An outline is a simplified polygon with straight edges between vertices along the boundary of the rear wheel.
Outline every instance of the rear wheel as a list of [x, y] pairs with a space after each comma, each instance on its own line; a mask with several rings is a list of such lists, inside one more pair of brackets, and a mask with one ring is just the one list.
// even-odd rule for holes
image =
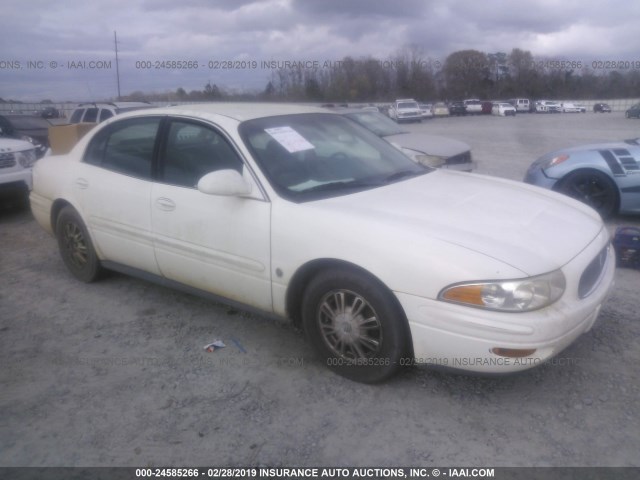
[[558, 191], [578, 200], [590, 206], [599, 212], [602, 218], [607, 218], [613, 215], [617, 208], [618, 196], [617, 189], [615, 185], [608, 176], [603, 173], [593, 170], [581, 170], [573, 172], [564, 178], [561, 182]]
[[97, 279], [103, 271], [85, 225], [80, 216], [74, 208], [70, 206], [66, 206], [61, 210], [56, 222], [56, 235], [61, 256], [66, 266], [75, 277], [84, 282], [91, 282]]
[[390, 377], [398, 370], [407, 351], [410, 337], [404, 314], [393, 294], [378, 281], [362, 273], [345, 268], [321, 272], [313, 279], [307, 288], [303, 300], [303, 323], [306, 336], [331, 370], [347, 378], [364, 383], [373, 383], [382, 381]]

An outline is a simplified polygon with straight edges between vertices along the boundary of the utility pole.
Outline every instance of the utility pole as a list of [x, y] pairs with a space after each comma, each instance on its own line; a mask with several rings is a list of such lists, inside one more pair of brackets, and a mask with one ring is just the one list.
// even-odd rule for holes
[[114, 31], [114, 38], [115, 52], [116, 62], [117, 84], [117, 99], [120, 100], [121, 96], [120, 87], [119, 66], [117, 40], [117, 33], [118, 32]]

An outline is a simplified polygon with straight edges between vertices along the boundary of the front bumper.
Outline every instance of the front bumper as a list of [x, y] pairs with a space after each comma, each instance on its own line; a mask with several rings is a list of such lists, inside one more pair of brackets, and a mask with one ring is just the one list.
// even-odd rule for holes
[[[566, 289], [562, 298], [550, 306], [543, 309], [525, 313], [509, 313], [488, 311], [396, 292], [398, 298], [406, 313], [410, 326], [416, 363], [484, 373], [505, 373], [523, 370], [545, 363], [568, 346], [578, 337], [592, 327], [613, 283], [615, 268], [615, 255], [612, 248], [607, 246], [610, 238], [604, 227], [597, 238], [586, 248], [562, 268], [566, 281]], [[596, 258], [603, 248], [608, 248], [605, 264], [593, 290], [586, 298], [579, 298], [578, 287], [580, 279], [588, 265]], [[511, 358], [499, 356], [491, 351], [495, 348], [518, 349], [535, 349], [534, 353], [522, 358]]]
[[32, 190], [32, 172], [31, 168], [20, 168], [15, 170], [7, 172], [0, 170], [0, 189], [8, 190], [9, 189], [22, 188], [28, 191]]
[[524, 182], [529, 184], [539, 186], [548, 189], [552, 190], [555, 186], [558, 181], [558, 179], [548, 177], [538, 162], [534, 162], [528, 169], [523, 180]]

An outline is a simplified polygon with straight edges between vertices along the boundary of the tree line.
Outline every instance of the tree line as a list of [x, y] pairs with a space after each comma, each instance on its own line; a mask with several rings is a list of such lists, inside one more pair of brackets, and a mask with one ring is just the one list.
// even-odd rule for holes
[[424, 56], [420, 47], [406, 47], [391, 59], [381, 61], [371, 57], [357, 59], [346, 57], [329, 68], [313, 70], [297, 68], [276, 71], [262, 93], [263, 97], [288, 100], [301, 100], [325, 102], [358, 102], [389, 101], [395, 98], [414, 98], [424, 100], [452, 100], [469, 98], [490, 99], [504, 99], [517, 97], [559, 99], [563, 98], [582, 99], [631, 98], [640, 96], [640, 62], [609, 62], [593, 61], [587, 64], [580, 60], [560, 60], [535, 57], [528, 51], [515, 48], [510, 52], [485, 53], [477, 50], [463, 50], [452, 53], [441, 63]]
[[[345, 57], [340, 61], [325, 62], [318, 68], [308, 68], [306, 62], [273, 71], [264, 89], [259, 92], [229, 93], [223, 88], [209, 82], [203, 89], [188, 92], [181, 88], [170, 94], [171, 99], [181, 101], [254, 100], [278, 101], [339, 102], [389, 102], [396, 98], [413, 98], [421, 100], [455, 100], [468, 98], [491, 99], [525, 98], [536, 99], [607, 99], [640, 97], [640, 62], [617, 62], [552, 59], [534, 56], [530, 51], [515, 48], [508, 52], [487, 53], [476, 50], [461, 50], [448, 55], [442, 63], [425, 55], [421, 47], [413, 45], [405, 47], [392, 56], [383, 60], [372, 57]], [[127, 100], [166, 100], [167, 94], [151, 95], [135, 91]]]
[[389, 58], [379, 59], [370, 56], [357, 58], [348, 56], [338, 61], [322, 62], [318, 68], [308, 68], [309, 62], [290, 62], [291, 67], [273, 70], [263, 90], [251, 92], [228, 92], [223, 87], [208, 82], [202, 90], [187, 91], [181, 87], [174, 91], [159, 93], [133, 92], [120, 100], [179, 101], [256, 100], [277, 101], [337, 102], [389, 102], [396, 98], [413, 98], [426, 101], [439, 100], [455, 100], [468, 98], [491, 99], [504, 99], [522, 97], [533, 99], [604, 99], [640, 97], [640, 61], [587, 61], [538, 57], [525, 50], [515, 48], [508, 52], [487, 53], [472, 49], [457, 51], [449, 55], [441, 62], [426, 56], [422, 47], [411, 45], [403, 48]]

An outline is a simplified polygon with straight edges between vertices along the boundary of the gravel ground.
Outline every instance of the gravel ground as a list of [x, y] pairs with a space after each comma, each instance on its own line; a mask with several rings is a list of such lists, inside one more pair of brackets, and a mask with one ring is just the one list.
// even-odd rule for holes
[[[640, 465], [640, 372], [639, 271], [618, 269], [615, 289], [594, 328], [575, 342], [552, 363], [527, 372], [501, 377], [479, 377], [415, 368], [382, 385], [370, 386], [354, 383], [332, 374], [314, 356], [300, 333], [287, 323], [256, 316], [117, 274], [91, 285], [80, 284], [66, 272], [54, 242], [32, 219], [30, 212], [5, 205], [0, 212], [0, 399], [0, 466], [158, 466], [162, 465], [395, 466], [636, 466]], [[593, 141], [629, 138], [640, 135], [640, 121], [625, 120], [620, 114], [587, 115], [521, 115], [515, 118], [486, 117], [435, 119], [407, 128], [454, 137], [470, 144], [482, 173], [520, 180], [530, 162], [549, 150]], [[640, 225], [639, 217], [620, 217], [608, 222], [611, 229], [620, 224]], [[202, 346], [220, 338], [228, 347], [206, 354]]]

